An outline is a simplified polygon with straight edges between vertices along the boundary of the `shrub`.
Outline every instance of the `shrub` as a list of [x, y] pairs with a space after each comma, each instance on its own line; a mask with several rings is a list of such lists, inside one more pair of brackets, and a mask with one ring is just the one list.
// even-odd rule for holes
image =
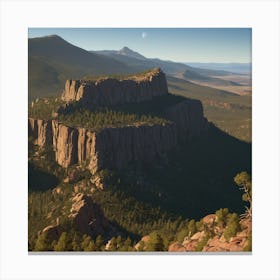
[[238, 231], [240, 231], [241, 227], [240, 229], [239, 219], [238, 215], [235, 213], [231, 214], [229, 214], [227, 218], [227, 225], [224, 234], [225, 239], [228, 240], [232, 237], [235, 236]]

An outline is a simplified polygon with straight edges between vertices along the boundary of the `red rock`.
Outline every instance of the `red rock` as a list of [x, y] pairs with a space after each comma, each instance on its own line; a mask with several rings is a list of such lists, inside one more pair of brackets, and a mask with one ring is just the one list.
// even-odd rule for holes
[[215, 221], [217, 217], [215, 214], [210, 214], [206, 216], [202, 219], [202, 220], [204, 224], [208, 224], [212, 225]]
[[179, 242], [175, 242], [171, 244], [168, 249], [169, 252], [186, 252], [186, 250], [184, 246], [182, 246]]

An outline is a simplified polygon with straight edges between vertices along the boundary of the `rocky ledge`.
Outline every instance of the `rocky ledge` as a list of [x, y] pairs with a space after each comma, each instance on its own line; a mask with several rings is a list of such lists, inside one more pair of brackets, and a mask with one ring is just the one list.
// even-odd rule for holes
[[95, 81], [81, 80], [66, 80], [65, 87], [61, 99], [66, 102], [77, 101], [82, 107], [93, 106], [111, 106], [128, 103], [137, 103], [142, 101], [151, 100], [154, 96], [168, 95], [168, 89], [165, 74], [158, 68], [142, 75], [132, 76], [123, 79], [105, 78], [107, 77], [101, 78]]
[[[157, 124], [147, 123], [135, 123], [118, 127], [105, 127], [98, 131], [81, 127], [72, 127], [59, 122], [57, 118], [44, 120], [32, 118], [28, 119], [29, 136], [33, 138], [35, 144], [42, 148], [49, 146], [53, 149], [57, 163], [65, 168], [75, 164], [85, 163], [92, 173], [102, 169], [121, 169], [131, 162], [136, 161], [149, 162], [161, 157], [175, 147], [181, 139], [188, 140], [199, 136], [207, 130], [208, 123], [204, 116], [201, 101], [182, 98], [178, 101], [175, 97], [177, 103], [172, 102], [161, 109], [160, 113], [164, 116], [166, 123]], [[167, 95], [163, 98], [173, 96], [168, 93], [165, 75], [159, 68], [139, 76], [133, 76], [123, 80], [117, 79], [105, 78], [95, 81], [77, 81], [67, 80], [62, 98], [66, 105], [79, 103], [83, 109], [90, 105], [110, 106], [119, 104], [144, 101], [153, 99], [152, 104], [162, 101], [153, 97]]]
[[[81, 193], [77, 193], [71, 200], [72, 206], [68, 218], [71, 222], [77, 231], [83, 234], [86, 234], [90, 236], [95, 237], [98, 235], [103, 235], [107, 227], [111, 227], [108, 221], [105, 217], [99, 205], [93, 202], [90, 197]], [[47, 226], [37, 234], [45, 234], [46, 238], [51, 241], [58, 240], [60, 236], [64, 230], [63, 225], [59, 224], [59, 219], [57, 219], [56, 224]]]

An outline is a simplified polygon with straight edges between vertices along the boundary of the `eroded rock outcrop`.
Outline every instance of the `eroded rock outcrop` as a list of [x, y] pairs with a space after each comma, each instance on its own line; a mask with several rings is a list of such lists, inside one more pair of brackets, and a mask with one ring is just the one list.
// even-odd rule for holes
[[[88, 161], [88, 168], [93, 173], [103, 168], [114, 169], [119, 169], [125, 167], [130, 161], [151, 161], [161, 156], [175, 146], [177, 142], [177, 136], [175, 124], [153, 125], [139, 125], [127, 126], [120, 128], [105, 128], [98, 132], [92, 132], [83, 128], [74, 128], [58, 123], [57, 120], [47, 121], [29, 119], [29, 125], [30, 133], [34, 138], [39, 147], [43, 147], [47, 144], [52, 145], [55, 155], [55, 159], [62, 167], [66, 168], [74, 164]], [[51, 131], [44, 129], [46, 122], [51, 129]], [[39, 134], [40, 129], [42, 132]]]
[[34, 137], [35, 141], [35, 145], [36, 144], [39, 146], [43, 146], [52, 144], [52, 121], [50, 120], [38, 120], [40, 119], [29, 118], [28, 120], [28, 124], [29, 134]]
[[101, 210], [100, 206], [93, 202], [90, 197], [81, 193], [77, 193], [72, 199], [72, 206], [70, 211], [70, 215], [68, 216], [73, 222], [75, 229], [84, 234], [92, 236], [103, 235], [104, 233], [104, 229], [108, 226], [108, 222], [105, 218], [102, 210]]
[[[178, 242], [179, 241], [174, 242], [169, 245], [168, 251], [173, 252], [188, 252], [197, 251], [199, 246], [200, 247], [199, 251], [208, 252], [239, 252], [244, 251], [249, 242], [250, 235], [252, 231], [252, 224], [250, 219], [244, 219], [240, 221], [241, 230], [236, 233], [235, 235], [230, 238], [226, 239], [224, 235], [226, 228], [219, 226], [215, 223], [217, 220], [217, 216], [214, 214], [210, 214], [202, 219], [204, 226], [206, 230], [196, 232], [190, 236], [185, 237], [182, 243]], [[211, 235], [209, 237], [209, 231], [211, 231]]]
[[105, 168], [112, 169], [116, 168], [120, 169], [126, 166], [129, 162], [136, 161], [152, 161], [175, 146], [177, 142], [177, 136], [174, 124], [167, 124], [163, 125], [151, 125], [129, 126], [121, 128], [106, 128], [95, 135], [95, 152], [92, 148], [92, 154], [89, 166], [90, 170], [96, 170]]
[[[69, 220], [76, 230], [83, 234], [86, 234], [93, 237], [104, 234], [106, 227], [112, 232], [112, 227], [108, 221], [105, 217], [99, 205], [93, 202], [92, 198], [82, 193], [78, 193], [70, 199], [72, 204], [68, 218]], [[57, 218], [57, 223], [46, 227], [42, 230], [38, 232], [38, 236], [44, 234], [47, 240], [51, 241], [58, 240], [61, 235], [65, 230], [64, 226], [59, 223], [59, 218]]]
[[202, 134], [207, 130], [208, 122], [203, 113], [203, 108], [201, 102], [197, 100], [190, 99], [186, 99], [186, 101], [181, 102], [175, 105], [169, 107], [166, 111], [166, 117], [175, 123], [178, 136], [182, 139], [190, 139], [194, 137], [200, 136]]
[[47, 240], [54, 241], [54, 240], [58, 240], [63, 231], [63, 228], [59, 225], [50, 225], [46, 227], [41, 231], [40, 230], [39, 235], [44, 234], [45, 234]]
[[168, 90], [165, 75], [160, 69], [156, 69], [142, 76], [132, 76], [126, 79], [103, 78], [96, 81], [74, 80], [67, 80], [65, 84], [65, 88], [62, 95], [62, 100], [67, 102], [72, 101], [78, 101], [83, 107], [95, 105], [96, 106], [110, 106], [128, 103], [135, 103], [147, 100], [150, 100], [154, 97], [168, 94]]
[[[181, 139], [186, 140], [199, 136], [207, 129], [208, 121], [204, 118], [202, 105], [200, 101], [188, 99], [181, 100], [174, 105], [165, 106], [160, 113], [164, 115], [167, 123], [159, 124], [151, 124], [137, 123], [120, 127], [107, 127], [97, 131], [79, 127], [70, 127], [59, 122], [55, 119], [51, 120], [44, 120], [29, 118], [28, 123], [29, 135], [33, 137], [35, 143], [40, 147], [50, 146], [54, 150], [57, 163], [65, 168], [75, 164], [86, 163], [92, 173], [104, 168], [113, 169], [121, 169], [131, 162], [136, 161], [153, 161], [169, 151], [178, 144]], [[64, 111], [73, 110], [72, 105], [77, 103], [85, 108], [89, 105], [107, 106], [149, 100], [157, 96], [164, 95], [168, 96], [168, 90], [165, 75], [159, 68], [151, 72], [122, 80], [104, 78], [94, 82], [67, 80], [65, 90], [62, 96], [62, 100], [66, 101]]]

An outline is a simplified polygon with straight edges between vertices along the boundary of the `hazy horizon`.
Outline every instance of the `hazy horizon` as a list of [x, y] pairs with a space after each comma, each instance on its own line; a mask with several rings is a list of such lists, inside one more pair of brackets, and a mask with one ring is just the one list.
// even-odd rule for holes
[[148, 58], [156, 58], [184, 63], [251, 63], [251, 28], [29, 28], [28, 33], [29, 38], [57, 35], [72, 44], [89, 51], [106, 50], [119, 50], [126, 46], [135, 51]]

